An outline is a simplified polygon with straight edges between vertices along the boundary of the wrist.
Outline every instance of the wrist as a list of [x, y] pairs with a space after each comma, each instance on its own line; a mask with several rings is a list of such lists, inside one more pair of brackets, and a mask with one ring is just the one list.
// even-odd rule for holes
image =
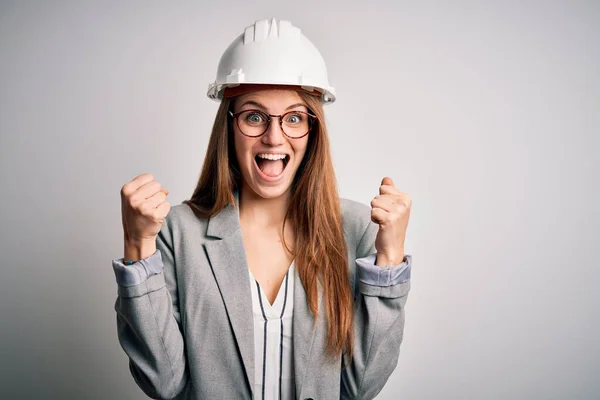
[[150, 256], [156, 252], [156, 244], [155, 240], [126, 240], [124, 243], [124, 261], [126, 262], [131, 261], [136, 262], [142, 259], [146, 258]]
[[381, 253], [377, 253], [375, 265], [380, 266], [385, 266], [396, 265], [401, 264], [404, 260], [404, 253], [394, 254], [389, 254], [391, 255]]

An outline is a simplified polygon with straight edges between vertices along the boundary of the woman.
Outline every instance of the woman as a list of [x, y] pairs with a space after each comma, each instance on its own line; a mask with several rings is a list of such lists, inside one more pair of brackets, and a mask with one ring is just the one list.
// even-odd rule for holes
[[168, 192], [149, 174], [141, 174], [121, 188], [125, 257], [112, 262], [118, 283], [117, 316], [119, 342], [129, 357], [131, 373], [139, 386], [152, 398], [213, 399], [311, 399], [372, 398], [379, 392], [397, 364], [404, 324], [404, 308], [410, 285], [411, 255], [404, 255], [404, 242], [411, 206], [410, 198], [385, 177], [371, 207], [337, 196], [322, 104], [335, 101], [334, 89], [328, 85], [325, 64], [315, 47], [288, 21], [263, 20], [252, 25], [229, 46], [220, 62], [216, 82], [210, 86], [208, 96], [220, 101], [200, 179], [191, 199], [171, 208], [166, 198]]

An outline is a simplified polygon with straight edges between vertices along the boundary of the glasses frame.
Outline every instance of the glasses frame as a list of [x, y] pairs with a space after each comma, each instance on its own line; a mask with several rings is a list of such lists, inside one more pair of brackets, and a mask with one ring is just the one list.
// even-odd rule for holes
[[[317, 116], [308, 112], [292, 110], [285, 113], [281, 115], [277, 115], [269, 114], [261, 110], [255, 109], [247, 109], [249, 110], [244, 110], [234, 113], [232, 111], [228, 111], [229, 115], [234, 119], [239, 130], [243, 135], [249, 137], [254, 138], [261, 137], [269, 128], [271, 124], [273, 118], [278, 117], [281, 130], [285, 136], [291, 139], [299, 139], [305, 137], [312, 130], [315, 120], [318, 121], [319, 120]], [[244, 133], [239, 124], [239, 115], [248, 112], [256, 112], [261, 114], [266, 117], [267, 123], [264, 130], [261, 134], [254, 136]], [[309, 127], [306, 133], [301, 136], [293, 137], [288, 135], [285, 131], [283, 127], [283, 121], [285, 116], [291, 113], [301, 113], [307, 115], [309, 120]]]

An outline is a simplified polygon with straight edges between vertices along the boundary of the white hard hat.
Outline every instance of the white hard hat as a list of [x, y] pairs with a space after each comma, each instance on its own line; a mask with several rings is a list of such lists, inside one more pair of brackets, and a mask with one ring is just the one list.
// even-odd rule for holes
[[294, 85], [311, 92], [317, 91], [325, 104], [335, 102], [335, 90], [329, 84], [325, 62], [319, 51], [301, 32], [299, 28], [294, 26], [288, 21], [276, 21], [274, 18], [270, 21], [266, 19], [258, 21], [246, 28], [244, 32], [235, 39], [224, 52], [219, 62], [216, 80], [209, 85], [207, 96], [212, 99], [219, 101], [223, 98], [223, 92], [225, 88], [248, 84]]

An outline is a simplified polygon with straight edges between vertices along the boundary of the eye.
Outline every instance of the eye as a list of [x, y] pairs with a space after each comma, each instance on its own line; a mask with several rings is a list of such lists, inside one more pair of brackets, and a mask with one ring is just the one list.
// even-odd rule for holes
[[301, 113], [291, 113], [286, 116], [285, 122], [289, 124], [293, 124], [293, 125], [302, 123], [305, 118], [305, 116]]
[[264, 116], [260, 113], [256, 111], [251, 111], [244, 114], [244, 121], [250, 124], [260, 124], [264, 122], [266, 120]]

